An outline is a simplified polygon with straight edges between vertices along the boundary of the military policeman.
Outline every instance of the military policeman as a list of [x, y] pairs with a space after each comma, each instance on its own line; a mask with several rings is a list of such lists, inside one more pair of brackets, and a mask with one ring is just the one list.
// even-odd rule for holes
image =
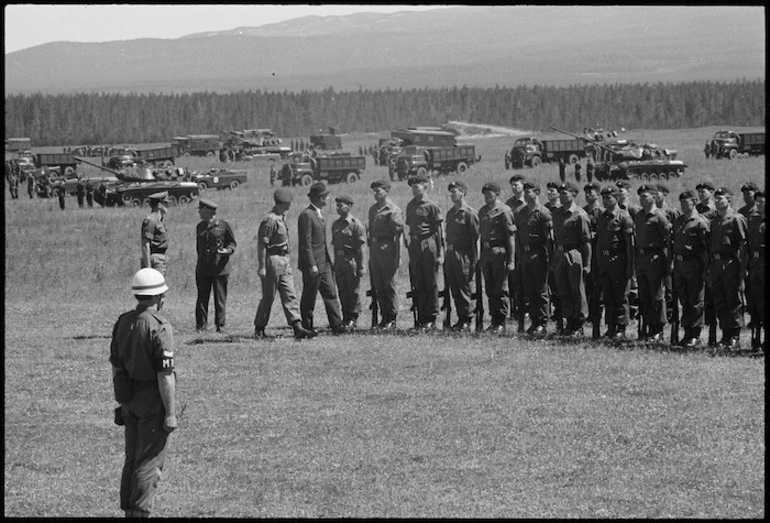
[[370, 251], [369, 261], [370, 267], [370, 273], [382, 319], [377, 329], [391, 331], [396, 329], [397, 314], [398, 308], [395, 278], [400, 261], [400, 244], [405, 225], [402, 211], [388, 196], [391, 186], [389, 181], [383, 179], [373, 182], [370, 186], [376, 203], [369, 208], [368, 215], [367, 239]]
[[151, 268], [142, 268], [132, 278], [132, 292], [138, 301], [137, 308], [120, 316], [113, 328], [109, 359], [112, 369], [115, 399], [121, 406], [116, 410], [115, 423], [125, 427], [125, 459], [122, 472], [120, 491], [120, 506], [127, 517], [149, 517], [152, 511], [157, 488], [165, 462], [169, 436], [177, 427], [175, 398], [176, 390], [173, 331], [171, 324], [159, 314], [165, 302], [165, 294], [168, 290], [163, 274]]
[[682, 212], [675, 220], [673, 226], [673, 273], [672, 282], [675, 287], [678, 299], [681, 304], [681, 325], [685, 332], [680, 344], [687, 348], [697, 348], [700, 342], [701, 331], [704, 324], [704, 307], [705, 285], [710, 227], [709, 221], [699, 214], [696, 208], [697, 197], [693, 191], [684, 190], [679, 197]]
[[480, 263], [486, 292], [488, 299], [491, 324], [487, 330], [494, 333], [501, 333], [505, 331], [505, 322], [509, 312], [509, 298], [506, 286], [508, 272], [515, 269], [515, 227], [512, 210], [499, 199], [500, 187], [492, 182], [487, 182], [482, 188], [485, 204], [479, 211], [479, 230], [481, 245]]
[[[465, 199], [467, 187], [463, 181], [453, 181], [448, 186], [453, 207], [447, 211], [446, 221], [445, 287], [449, 291], [454, 300], [458, 321], [451, 329], [460, 332], [468, 332], [471, 328], [472, 313], [471, 302], [474, 291], [471, 286], [474, 282], [475, 268], [478, 261], [479, 218], [476, 210], [468, 205]], [[479, 282], [474, 283], [478, 288]]]
[[216, 332], [222, 332], [226, 323], [226, 304], [230, 266], [230, 257], [235, 251], [236, 243], [232, 229], [229, 223], [217, 217], [217, 204], [210, 200], [201, 198], [198, 209], [201, 220], [196, 226], [196, 248], [198, 257], [196, 268], [197, 297], [195, 314], [197, 331], [205, 331], [207, 327], [208, 309], [209, 299], [212, 289], [214, 294]]
[[712, 221], [709, 247], [710, 259], [708, 275], [711, 286], [715, 313], [722, 331], [722, 338], [718, 344], [729, 349], [740, 349], [740, 330], [743, 326], [740, 295], [747, 266], [747, 226], [746, 219], [731, 207], [733, 192], [721, 186], [714, 193], [717, 214]]
[[572, 182], [566, 182], [559, 187], [559, 195], [562, 206], [553, 213], [554, 255], [552, 263], [556, 290], [561, 303], [562, 315], [566, 320], [566, 328], [562, 334], [569, 336], [582, 335], [582, 326], [588, 314], [588, 306], [585, 291], [585, 277], [591, 274], [591, 241], [590, 220], [586, 212], [573, 201], [579, 190]]
[[312, 338], [316, 333], [303, 328], [289, 258], [289, 239], [288, 228], [285, 221], [285, 215], [290, 208], [293, 196], [289, 189], [279, 188], [274, 193], [274, 207], [262, 221], [259, 226], [257, 251], [258, 267], [258, 276], [260, 277], [262, 294], [254, 320], [254, 337], [258, 339], [266, 337], [265, 328], [269, 320], [272, 305], [276, 292], [279, 293], [288, 324], [293, 328], [295, 339]]
[[351, 214], [351, 209], [355, 203], [350, 195], [342, 195], [335, 198], [338, 217], [332, 224], [331, 229], [334, 254], [334, 272], [340, 300], [343, 319], [343, 326], [346, 331], [351, 332], [355, 329], [356, 323], [361, 310], [360, 293], [361, 278], [365, 273], [363, 246], [366, 242], [366, 232], [363, 223]]
[[151, 267], [166, 275], [168, 258], [166, 254], [169, 243], [166, 224], [164, 219], [168, 211], [167, 207], [169, 202], [168, 191], [151, 194], [148, 198], [151, 205], [151, 213], [143, 220], [141, 230], [141, 245], [142, 249], [141, 268]]
[[[517, 266], [509, 275], [509, 292], [511, 299], [511, 316], [522, 319], [527, 308], [521, 280], [519, 263]], [[511, 209], [516, 223], [516, 214], [527, 206], [524, 196], [524, 183], [525, 177], [520, 174], [515, 174], [510, 177], [509, 182], [512, 192], [512, 196], [505, 202]], [[519, 332], [523, 332], [523, 320], [519, 324]], [[517, 246], [516, 253], [521, 254]]]
[[[752, 317], [754, 329], [762, 329], [766, 331], [764, 290], [765, 276], [765, 270], [766, 216], [766, 203], [765, 192], [757, 190], [754, 195], [756, 203], [756, 211], [750, 214], [748, 221], [749, 249], [749, 284], [747, 290], [747, 295], [751, 295], [754, 309], [752, 314], [756, 313], [756, 319]], [[766, 340], [764, 335], [761, 340]]]
[[635, 264], [637, 280], [639, 288], [639, 309], [645, 325], [641, 338], [660, 342], [666, 319], [666, 308], [664, 286], [664, 279], [669, 269], [668, 248], [670, 244], [671, 224], [663, 213], [655, 204], [654, 194], [658, 191], [652, 184], [642, 184], [638, 190], [642, 209], [634, 217], [637, 253]]
[[597, 218], [596, 233], [596, 250], [594, 254], [595, 263], [594, 284], [600, 287], [604, 301], [607, 330], [603, 337], [622, 339], [626, 337], [626, 329], [629, 322], [629, 289], [631, 276], [634, 272], [635, 246], [634, 224], [629, 214], [618, 206], [619, 187], [608, 186], [600, 189], [605, 209]]
[[418, 329], [428, 331], [434, 330], [439, 308], [438, 283], [438, 273], [444, 261], [443, 215], [440, 208], [427, 194], [428, 178], [423, 175], [409, 177], [408, 184], [412, 189], [413, 199], [408, 202], [406, 209], [406, 224], [408, 228], [408, 250], [413, 289], [417, 297]]
[[542, 336], [547, 335], [548, 309], [548, 276], [549, 254], [552, 250], [552, 215], [539, 201], [540, 187], [536, 182], [526, 181], [523, 185], [526, 206], [515, 215], [516, 235], [516, 251], [518, 258], [518, 268], [524, 295], [522, 301], [527, 304], [531, 322], [526, 332], [531, 335]]

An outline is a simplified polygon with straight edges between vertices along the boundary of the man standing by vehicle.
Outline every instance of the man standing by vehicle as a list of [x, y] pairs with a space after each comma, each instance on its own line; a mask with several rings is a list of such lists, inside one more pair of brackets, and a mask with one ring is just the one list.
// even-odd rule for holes
[[173, 330], [169, 322], [159, 314], [165, 302], [165, 294], [168, 290], [163, 274], [151, 268], [143, 268], [133, 276], [132, 291], [138, 301], [137, 308], [120, 316], [113, 328], [109, 360], [111, 364], [115, 398], [120, 405], [115, 412], [115, 423], [125, 427], [125, 460], [122, 472], [120, 491], [120, 506], [127, 517], [149, 517], [152, 511], [157, 488], [165, 462], [169, 436], [177, 427], [175, 397], [176, 393]]
[[294, 331], [294, 337], [298, 339], [315, 337], [315, 332], [305, 329], [302, 325], [289, 258], [289, 236], [285, 218], [294, 197], [289, 189], [281, 188], [274, 192], [274, 207], [262, 221], [259, 226], [257, 251], [258, 267], [258, 275], [261, 280], [262, 296], [258, 306], [254, 321], [254, 339], [266, 339], [265, 328], [268, 322], [275, 294], [279, 293], [287, 321]]
[[236, 247], [236, 243], [232, 229], [226, 221], [217, 217], [217, 204], [209, 200], [200, 198], [199, 203], [199, 215], [201, 219], [196, 228], [196, 249], [198, 257], [196, 268], [197, 299], [196, 304], [196, 331], [205, 331], [207, 327], [209, 298], [213, 287], [214, 296], [215, 316], [216, 332], [223, 332], [226, 322], [226, 305], [228, 282], [230, 271], [229, 260]]
[[423, 175], [409, 177], [408, 183], [412, 190], [413, 199], [408, 202], [406, 210], [406, 224], [409, 229], [409, 240], [407, 246], [409, 255], [410, 271], [413, 277], [412, 286], [416, 296], [418, 324], [414, 328], [425, 331], [435, 330], [435, 323], [439, 310], [438, 273], [444, 261], [443, 215], [437, 204], [427, 196], [428, 178]]
[[[478, 254], [479, 220], [477, 211], [466, 204], [465, 197], [468, 187], [461, 181], [452, 181], [448, 186], [453, 207], [447, 211], [446, 220], [446, 239], [445, 280], [444, 285], [454, 299], [458, 322], [451, 329], [458, 332], [470, 332], [473, 311], [470, 306], [474, 292], [471, 286], [475, 273], [475, 268], [479, 258]], [[481, 282], [475, 282], [477, 289]]]
[[85, 185], [82, 176], [78, 176], [77, 180], [76, 189], [76, 194], [79, 208], [84, 208], [85, 190]]
[[311, 186], [309, 191], [310, 205], [299, 214], [298, 221], [298, 260], [299, 268], [303, 275], [303, 289], [300, 301], [300, 309], [303, 326], [308, 330], [313, 330], [313, 315], [316, 299], [319, 291], [324, 302], [330, 327], [334, 333], [346, 332], [342, 325], [342, 314], [333, 273], [333, 268], [327, 242], [325, 220], [321, 211], [327, 204], [329, 193], [327, 186], [322, 182], [317, 182]]
[[85, 188], [86, 192], [86, 201], [89, 208], [92, 208], [93, 206], [94, 187], [93, 186], [90, 179], [87, 179]]
[[332, 242], [334, 253], [334, 273], [340, 300], [344, 329], [348, 332], [352, 332], [355, 328], [357, 320], [361, 310], [360, 289], [361, 278], [366, 272], [363, 257], [363, 246], [366, 242], [366, 232], [363, 224], [355, 217], [350, 212], [354, 202], [351, 196], [343, 195], [336, 198], [337, 213], [340, 217], [332, 223]]
[[168, 258], [166, 254], [168, 247], [168, 242], [167, 230], [164, 218], [168, 211], [167, 206], [169, 202], [167, 191], [152, 194], [148, 197], [151, 207], [151, 213], [143, 221], [141, 229], [142, 254], [141, 259], [141, 268], [151, 267], [166, 275]]
[[400, 263], [400, 244], [405, 225], [402, 210], [389, 199], [390, 182], [386, 180], [379, 180], [372, 183], [371, 187], [375, 201], [368, 211], [368, 226], [367, 230], [370, 253], [369, 259], [371, 275], [382, 319], [377, 328], [381, 330], [395, 330], [397, 317], [397, 297], [395, 281], [396, 272]]
[[34, 197], [35, 187], [35, 176], [30, 172], [27, 177], [27, 189], [30, 200]]

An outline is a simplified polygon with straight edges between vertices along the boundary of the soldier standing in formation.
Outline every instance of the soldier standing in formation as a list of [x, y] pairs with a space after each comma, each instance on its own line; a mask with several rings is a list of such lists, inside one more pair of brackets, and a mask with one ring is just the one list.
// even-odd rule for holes
[[604, 210], [600, 202], [600, 187], [598, 183], [588, 183], [583, 187], [585, 198], [587, 203], [583, 208], [589, 218], [591, 234], [591, 245], [593, 255], [591, 261], [591, 277], [585, 278], [585, 287], [589, 308], [589, 320], [592, 322], [594, 313], [601, 319], [601, 304], [594, 291], [599, 289], [595, 281], [596, 273], [596, 246], [597, 224], [598, 218]]
[[83, 181], [82, 176], [79, 176], [77, 180], [76, 189], [76, 194], [79, 208], [84, 208], [85, 190], [85, 185]]
[[582, 165], [579, 161], [574, 164], [574, 171], [575, 179], [577, 183], [580, 183], [582, 179]]
[[388, 180], [380, 180], [372, 183], [371, 187], [375, 201], [368, 211], [368, 225], [367, 232], [368, 236], [370, 273], [382, 319], [377, 328], [381, 330], [395, 330], [397, 318], [397, 298], [395, 278], [400, 261], [400, 244], [405, 225], [402, 211], [388, 196], [391, 186]]
[[700, 342], [701, 331], [704, 324], [704, 304], [706, 273], [710, 225], [707, 219], [700, 215], [696, 208], [697, 198], [692, 191], [684, 190], [679, 197], [682, 212], [674, 221], [672, 238], [673, 268], [672, 283], [675, 287], [678, 299], [681, 304], [681, 325], [685, 332], [681, 344], [686, 348], [696, 348]]
[[[659, 183], [655, 187], [657, 191], [654, 195], [655, 204], [665, 215], [672, 227], [675, 221], [681, 214], [679, 210], [669, 205], [666, 199], [670, 192], [669, 188], [663, 183]], [[673, 314], [672, 271], [673, 266], [671, 265], [664, 280], [665, 298], [667, 309], [667, 319], [671, 321], [671, 314]], [[668, 245], [669, 260], [670, 264], [673, 261], [671, 257], [672, 250]]]
[[30, 200], [34, 197], [35, 187], [35, 177], [30, 173], [27, 178], [27, 189]]
[[207, 199], [200, 199], [198, 211], [201, 219], [196, 228], [196, 249], [198, 257], [196, 268], [197, 299], [195, 312], [196, 320], [196, 331], [205, 331], [207, 327], [209, 298], [212, 290], [214, 294], [216, 332], [223, 332], [226, 322], [226, 303], [230, 268], [229, 261], [236, 248], [236, 243], [232, 229], [226, 221], [217, 217], [217, 204]]
[[721, 187], [714, 192], [717, 215], [712, 219], [709, 249], [711, 259], [708, 271], [708, 278], [711, 285], [715, 313], [722, 331], [722, 338], [718, 344], [730, 349], [740, 348], [740, 330], [743, 325], [740, 296], [747, 265], [747, 228], [746, 219], [731, 207], [733, 196], [731, 190]]
[[568, 336], [581, 335], [583, 324], [588, 314], [588, 308], [585, 290], [585, 278], [590, 274], [591, 264], [591, 234], [589, 216], [573, 201], [579, 189], [570, 182], [560, 185], [559, 194], [562, 206], [553, 213], [554, 248], [553, 265], [554, 280], [561, 304], [561, 314], [566, 320], [566, 328], [563, 334]]
[[333, 268], [327, 240], [325, 221], [322, 212], [328, 201], [329, 191], [324, 182], [317, 182], [310, 187], [309, 193], [310, 205], [299, 214], [298, 221], [298, 264], [303, 276], [303, 288], [300, 300], [300, 311], [304, 329], [314, 331], [313, 317], [316, 299], [319, 291], [324, 303], [330, 328], [335, 333], [344, 332], [342, 313], [333, 272]]
[[409, 240], [407, 246], [413, 290], [416, 295], [417, 311], [417, 322], [416, 329], [427, 331], [435, 330], [435, 323], [439, 310], [438, 273], [444, 261], [443, 215], [438, 205], [427, 196], [428, 178], [423, 175], [409, 177], [408, 185], [412, 188], [413, 199], [406, 205], [406, 223], [408, 227]]
[[[698, 213], [706, 219], [710, 225], [716, 215], [716, 208], [713, 201], [714, 186], [709, 182], [700, 182], [696, 187], [699, 201], [696, 206]], [[709, 331], [708, 346], [716, 346], [717, 342], [716, 335], [716, 326], [717, 322], [710, 281], [707, 277], [705, 287], [704, 304], [705, 324], [709, 326]]]
[[560, 181], [562, 184], [566, 182], [566, 174], [565, 172], [566, 166], [565, 162], [563, 158], [559, 158], [558, 168], [559, 176]]
[[505, 322], [509, 312], [509, 298], [506, 286], [508, 273], [515, 269], [515, 227], [512, 210], [499, 200], [500, 189], [497, 184], [489, 182], [482, 187], [485, 203], [479, 211], [479, 223], [481, 246], [480, 262], [486, 292], [488, 299], [491, 324], [487, 330], [494, 333], [501, 333], [505, 331]]
[[[630, 196], [629, 192], [631, 185], [628, 180], [619, 180], [615, 183], [619, 190], [617, 195], [618, 207], [628, 213], [633, 221], [636, 215], [641, 209], [639, 205], [630, 201]], [[641, 321], [639, 314], [639, 302], [638, 283], [635, 271], [631, 277], [629, 292], [629, 304], [630, 316], [637, 319], [637, 321]]]
[[[766, 200], [764, 191], [756, 191], [754, 195], [756, 203], [756, 211], [749, 215], [748, 221], [749, 255], [749, 284], [747, 288], [747, 294], [752, 296], [752, 301], [754, 309], [752, 313], [753, 329], [763, 329], [766, 335], [765, 306], [764, 294], [765, 272], [766, 267], [765, 262], [766, 226]], [[761, 347], [751, 347], [764, 351], [764, 344], [765, 336], [761, 336], [762, 342]]]
[[151, 212], [143, 221], [141, 228], [141, 268], [151, 267], [157, 270], [162, 274], [166, 276], [168, 258], [166, 254], [169, 242], [166, 225], [164, 219], [168, 211], [167, 206], [169, 202], [167, 191], [152, 194], [148, 197], [151, 207]]
[[[468, 187], [461, 181], [453, 181], [448, 186], [453, 207], [447, 211], [446, 224], [445, 287], [453, 298], [459, 322], [452, 326], [453, 330], [459, 332], [470, 332], [472, 315], [471, 301], [475, 292], [471, 285], [474, 281], [475, 269], [478, 259], [479, 219], [477, 211], [468, 205], [465, 199]], [[475, 287], [479, 288], [480, 283], [475, 281]], [[482, 299], [478, 294], [476, 299]]]
[[587, 159], [586, 170], [587, 181], [592, 184], [594, 173], [594, 161], [592, 155], [589, 154]]
[[[548, 270], [549, 299], [553, 309], [548, 313], [551, 318], [555, 319], [557, 332], [560, 333], [563, 329], [563, 321], [561, 315], [561, 308], [560, 299], [556, 291], [556, 286], [553, 273], [553, 264], [550, 263]], [[561, 207], [561, 203], [559, 197], [559, 188], [560, 184], [557, 182], [550, 181], [546, 183], [546, 202], [544, 206], [551, 214], [552, 218], [557, 208]]]
[[268, 322], [276, 292], [279, 293], [287, 321], [294, 331], [294, 337], [298, 339], [315, 337], [315, 333], [303, 328], [289, 258], [289, 239], [288, 228], [285, 222], [285, 215], [290, 208], [293, 196], [289, 189], [281, 188], [274, 192], [274, 207], [262, 221], [259, 226], [257, 251], [258, 257], [258, 275], [261, 280], [261, 288], [262, 294], [254, 320], [254, 338], [261, 339], [266, 337], [265, 328]]
[[636, 236], [637, 255], [635, 264], [639, 293], [639, 310], [645, 326], [640, 338], [655, 341], [661, 341], [663, 329], [667, 319], [664, 286], [664, 280], [669, 268], [668, 253], [667, 249], [670, 244], [671, 224], [660, 209], [655, 206], [654, 194], [658, 191], [653, 185], [644, 184], [638, 188], [642, 210], [637, 213], [634, 219]]
[[86, 201], [89, 208], [92, 208], [93, 206], [94, 187], [93, 186], [90, 179], [87, 179], [85, 188], [86, 192]]
[[354, 203], [353, 198], [345, 194], [336, 198], [336, 206], [339, 217], [333, 222], [331, 227], [334, 256], [334, 272], [341, 306], [344, 330], [351, 333], [355, 328], [361, 310], [360, 293], [361, 279], [366, 272], [363, 257], [363, 246], [366, 242], [366, 232], [363, 223], [351, 214], [351, 209]]
[[[518, 262], [515, 269], [509, 273], [509, 279], [508, 284], [511, 301], [511, 318], [519, 318], [525, 313], [526, 307], [525, 294], [522, 288], [520, 266]], [[524, 176], [519, 174], [513, 174], [509, 180], [512, 192], [512, 196], [505, 203], [511, 210], [513, 214], [515, 224], [516, 222], [516, 214], [526, 207], [527, 203], [524, 198]], [[523, 332], [523, 323], [519, 322], [520, 332]], [[517, 244], [516, 251], [517, 255], [521, 255]]]
[[629, 321], [629, 282], [634, 271], [635, 249], [634, 223], [629, 214], [618, 206], [619, 188], [610, 186], [601, 189], [601, 193], [605, 209], [597, 218], [594, 260], [593, 285], [599, 285], [604, 302], [607, 330], [603, 336], [608, 338], [621, 339], [626, 338], [626, 331]]
[[64, 184], [62, 184], [57, 192], [58, 199], [59, 205], [61, 210], [64, 211], [66, 206], [66, 191], [63, 185]]
[[539, 201], [540, 186], [533, 182], [527, 180], [523, 185], [526, 206], [515, 213], [517, 267], [524, 295], [520, 301], [527, 304], [531, 323], [526, 332], [531, 335], [542, 336], [547, 335], [548, 309], [548, 280], [549, 254], [552, 250], [552, 215]]

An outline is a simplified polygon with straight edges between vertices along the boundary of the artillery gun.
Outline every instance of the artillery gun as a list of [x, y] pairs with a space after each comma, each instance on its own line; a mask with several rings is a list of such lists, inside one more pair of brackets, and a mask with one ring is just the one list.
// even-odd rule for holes
[[[149, 196], [157, 192], [168, 191], [170, 205], [178, 204], [182, 205], [188, 203], [200, 193], [196, 183], [163, 179], [149, 167], [131, 168], [124, 171], [117, 171], [103, 166], [81, 157], [75, 157], [77, 161], [90, 165], [115, 176], [117, 181], [107, 184], [104, 194], [98, 196], [97, 203], [107, 207], [129, 205], [133, 207], [149, 206]], [[103, 198], [103, 202], [98, 200]]]
[[613, 181], [621, 179], [638, 179], [642, 181], [653, 181], [666, 180], [680, 177], [684, 174], [686, 166], [682, 161], [676, 159], [677, 151], [659, 148], [656, 144], [644, 144], [640, 146], [631, 141], [621, 139], [599, 140], [569, 132], [552, 126], [551, 129], [583, 140], [587, 142], [586, 148], [588, 153], [595, 161], [594, 175], [598, 181]]

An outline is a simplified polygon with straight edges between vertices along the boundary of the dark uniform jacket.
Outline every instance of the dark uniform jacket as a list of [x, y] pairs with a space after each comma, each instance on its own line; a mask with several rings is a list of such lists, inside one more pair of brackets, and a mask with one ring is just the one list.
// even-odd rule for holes
[[479, 237], [479, 217], [477, 211], [465, 203], [457, 210], [454, 206], [447, 211], [446, 220], [446, 237], [447, 249], [462, 252], [467, 252], [473, 255], [476, 251], [476, 243]]
[[573, 202], [570, 206], [565, 208], [564, 206], [557, 208], [553, 213], [553, 219], [554, 241], [555, 245], [565, 247], [572, 249], [580, 249], [583, 243], [589, 243], [591, 239], [590, 220], [586, 212]]
[[334, 266], [335, 272], [340, 273], [350, 271], [359, 272], [363, 264], [363, 251], [362, 247], [366, 242], [364, 225], [356, 218], [349, 214], [346, 218], [340, 217], [333, 222], [331, 227], [332, 235], [332, 242], [334, 253]]
[[629, 214], [618, 206], [613, 210], [605, 210], [598, 218], [596, 228], [596, 250], [594, 254], [598, 266], [602, 266], [616, 258], [627, 263], [628, 243], [634, 234], [634, 224]]
[[663, 249], [669, 247], [671, 226], [663, 211], [654, 206], [649, 212], [645, 212], [643, 209], [638, 212], [634, 219], [636, 239], [636, 245], [638, 249], [653, 249], [658, 248]]
[[390, 199], [386, 199], [383, 205], [380, 207], [376, 204], [372, 205], [368, 211], [369, 237], [372, 243], [383, 243], [396, 242], [404, 230], [405, 223], [401, 209], [393, 203]]
[[159, 217], [157, 213], [152, 213], [143, 220], [142, 227], [142, 238], [150, 239], [150, 248], [151, 254], [157, 253], [162, 254], [166, 253], [168, 246], [167, 228], [163, 220]]
[[508, 239], [514, 235], [516, 230], [511, 209], [506, 205], [498, 200], [493, 206], [485, 205], [479, 210], [479, 217], [481, 245], [482, 253], [489, 249], [500, 248], [504, 248], [508, 249]]
[[723, 257], [730, 257], [738, 255], [739, 251], [746, 241], [747, 237], [747, 226], [746, 219], [740, 214], [731, 208], [728, 208], [723, 218], [717, 214], [711, 223], [710, 245], [709, 250], [712, 255], [718, 254]]
[[327, 243], [325, 221], [319, 216], [317, 208], [311, 205], [300, 213], [298, 220], [298, 266], [301, 271], [306, 271], [315, 265], [320, 273], [331, 268], [331, 258], [329, 252]]
[[539, 202], [532, 210], [527, 206], [521, 209], [515, 214], [516, 234], [518, 244], [520, 247], [517, 252], [521, 255], [532, 250], [541, 250], [545, 249], [552, 233], [552, 216], [549, 210]]
[[[229, 261], [236, 247], [236, 243], [233, 232], [230, 226], [225, 220], [214, 218], [212, 222], [204, 221], [199, 222], [196, 228], [198, 262], [196, 270], [206, 274], [214, 274], [223, 275], [231, 273]], [[227, 254], [218, 254], [219, 247], [228, 250]]]
[[709, 221], [698, 213], [693, 216], [688, 218], [681, 214], [675, 221], [673, 228], [673, 252], [675, 260], [682, 261], [697, 258], [701, 259], [705, 261], [707, 255], [709, 239], [710, 225]]

